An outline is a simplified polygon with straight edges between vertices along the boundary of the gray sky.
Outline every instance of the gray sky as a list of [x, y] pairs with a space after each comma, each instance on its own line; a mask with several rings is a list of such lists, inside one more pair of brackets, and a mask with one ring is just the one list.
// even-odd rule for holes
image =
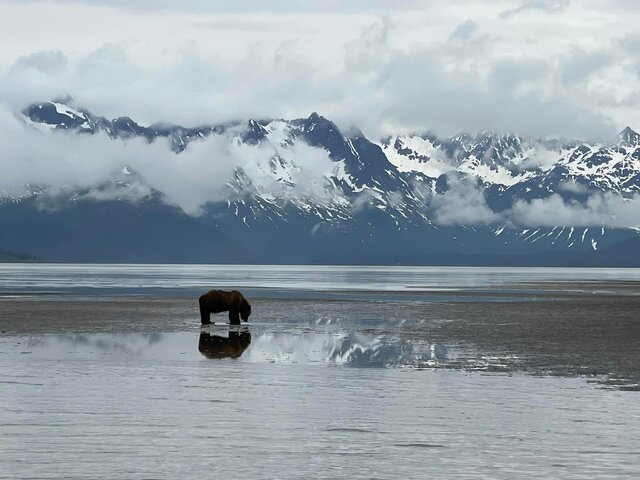
[[37, 2], [0, 0], [0, 101], [14, 111], [29, 102], [71, 93], [79, 104], [105, 116], [129, 115], [141, 122], [168, 121], [189, 125], [251, 117], [295, 117], [317, 111], [345, 126], [357, 125], [373, 138], [386, 133], [430, 129], [442, 134], [489, 129], [496, 129], [532, 135], [608, 139], [628, 124], [639, 130], [640, 84], [640, 3], [632, 0], [568, 0], [348, 1], [253, 1], [77, 0]]

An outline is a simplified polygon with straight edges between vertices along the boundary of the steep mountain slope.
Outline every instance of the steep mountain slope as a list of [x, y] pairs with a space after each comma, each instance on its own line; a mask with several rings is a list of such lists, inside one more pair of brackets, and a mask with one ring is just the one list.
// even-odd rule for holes
[[22, 186], [20, 193], [5, 194], [0, 202], [0, 248], [30, 252], [43, 260], [93, 261], [395, 263], [511, 264], [562, 263], [563, 254], [572, 264], [606, 264], [615, 256], [603, 254], [617, 244], [628, 256], [616, 252], [614, 264], [640, 264], [633, 239], [638, 234], [634, 228], [611, 228], [597, 223], [566, 225], [521, 223], [511, 212], [515, 202], [544, 200], [556, 195], [566, 201], [584, 202], [593, 195], [606, 194], [629, 200], [640, 190], [640, 135], [628, 128], [608, 145], [569, 141], [526, 138], [486, 131], [476, 135], [460, 134], [443, 140], [434, 135], [396, 135], [374, 143], [359, 131], [342, 132], [333, 122], [315, 113], [300, 119], [253, 120], [190, 128], [166, 124], [144, 127], [127, 117], [110, 120], [75, 106], [70, 98], [30, 105], [18, 115], [26, 127], [48, 135], [90, 135], [102, 136], [118, 143], [141, 139], [148, 143], [167, 142], [174, 155], [183, 155], [213, 139], [232, 154], [223, 158], [212, 151], [210, 160], [221, 189], [192, 208], [186, 208], [132, 162], [123, 162], [115, 173], [94, 185], [72, 186], [43, 184]]

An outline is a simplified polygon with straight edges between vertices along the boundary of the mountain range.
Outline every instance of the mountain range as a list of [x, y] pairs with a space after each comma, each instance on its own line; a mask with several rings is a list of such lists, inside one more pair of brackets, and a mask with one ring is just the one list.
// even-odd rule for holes
[[[356, 128], [341, 130], [335, 123], [316, 113], [300, 119], [259, 119], [190, 127], [163, 123], [143, 126], [128, 117], [106, 119], [77, 106], [69, 97], [31, 104], [16, 115], [25, 127], [41, 135], [67, 135], [69, 142], [88, 134], [116, 142], [166, 143], [169, 153], [179, 159], [214, 140], [231, 154], [212, 149], [204, 172], [218, 188], [208, 194], [193, 193], [195, 206], [188, 196], [175, 197], [171, 185], [153, 183], [149, 170], [138, 169], [135, 161], [125, 162], [95, 185], [57, 185], [55, 189], [45, 182], [21, 185], [18, 192], [0, 192], [0, 249], [30, 254], [43, 261], [112, 262], [418, 264], [485, 265], [586, 265], [640, 266], [640, 238], [633, 222], [633, 205], [640, 188], [640, 134], [628, 127], [608, 143], [560, 139], [541, 139], [488, 131], [475, 134], [462, 133], [445, 138], [430, 133], [400, 134], [372, 140]], [[157, 169], [162, 172], [164, 158], [158, 157]]]

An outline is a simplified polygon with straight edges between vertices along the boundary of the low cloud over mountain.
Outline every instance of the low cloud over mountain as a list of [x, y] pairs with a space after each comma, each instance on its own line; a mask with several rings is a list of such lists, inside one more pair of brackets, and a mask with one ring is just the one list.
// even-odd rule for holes
[[[250, 194], [286, 203], [307, 202], [339, 208], [361, 209], [364, 195], [365, 205], [378, 204], [400, 211], [405, 208], [439, 225], [483, 225], [504, 223], [525, 226], [555, 226], [559, 225], [639, 227], [640, 214], [636, 214], [640, 146], [639, 135], [629, 128], [608, 145], [520, 137], [489, 132], [475, 136], [463, 135], [442, 139], [432, 135], [400, 135], [373, 142], [357, 131], [351, 136], [343, 134], [335, 124], [315, 114], [306, 119], [249, 121], [189, 128], [168, 124], [140, 125], [127, 117], [109, 120], [76, 107], [70, 98], [28, 106], [20, 115], [3, 110], [0, 120], [0, 135], [7, 150], [3, 158], [0, 188], [5, 197], [21, 197], [35, 191], [51, 196], [82, 191], [84, 196], [104, 199], [111, 197], [135, 201], [158, 192], [166, 203], [177, 206], [190, 215], [203, 215], [207, 204], [232, 200]], [[372, 156], [364, 156], [354, 148], [354, 142], [366, 142]], [[356, 165], [351, 165], [348, 156], [354, 157]], [[119, 188], [106, 187], [115, 181]]]
[[[447, 229], [480, 229], [498, 244], [512, 234], [514, 242], [523, 240], [553, 249], [559, 234], [565, 247], [596, 250], [606, 236], [605, 228], [622, 229], [632, 236], [640, 225], [640, 136], [629, 127], [607, 144], [534, 138], [488, 132], [442, 138], [432, 134], [391, 136], [371, 140], [358, 130], [342, 131], [337, 125], [316, 113], [301, 119], [252, 120], [187, 127], [170, 124], [141, 125], [126, 116], [112, 120], [97, 116], [68, 99], [29, 105], [20, 114], [6, 112], [0, 117], [2, 141], [8, 148], [0, 163], [4, 174], [0, 182], [4, 208], [17, 205], [62, 214], [74, 205], [117, 201], [134, 206], [155, 202], [179, 209], [192, 218], [218, 222], [237, 222], [259, 238], [266, 228], [278, 233], [284, 225], [299, 224], [299, 233], [320, 238], [324, 232], [368, 228], [372, 236], [414, 231], [420, 235], [438, 230], [442, 236]], [[451, 240], [458, 241], [458, 233], [449, 232]], [[590, 238], [599, 230], [598, 239]]]

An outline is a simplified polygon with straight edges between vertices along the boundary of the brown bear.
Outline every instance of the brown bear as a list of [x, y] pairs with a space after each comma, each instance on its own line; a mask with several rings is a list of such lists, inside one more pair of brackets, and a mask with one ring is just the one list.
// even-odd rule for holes
[[238, 291], [231, 291], [211, 290], [199, 297], [199, 306], [201, 317], [201, 322], [203, 325], [210, 324], [210, 314], [229, 311], [229, 323], [233, 325], [240, 325], [240, 318], [246, 322], [251, 314], [251, 306], [245, 297]]
[[251, 335], [247, 330], [239, 332], [235, 331], [230, 331], [227, 337], [220, 336], [202, 332], [200, 335], [198, 348], [201, 354], [210, 359], [239, 358], [251, 343]]

